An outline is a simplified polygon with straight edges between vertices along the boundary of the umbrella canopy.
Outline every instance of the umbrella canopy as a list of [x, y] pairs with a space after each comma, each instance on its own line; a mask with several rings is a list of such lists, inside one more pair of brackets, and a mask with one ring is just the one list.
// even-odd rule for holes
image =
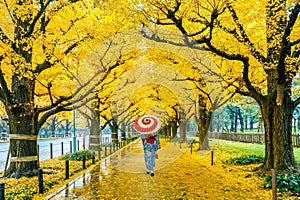
[[137, 131], [142, 134], [148, 134], [156, 132], [159, 130], [161, 125], [159, 120], [156, 116], [150, 115], [144, 115], [142, 116], [137, 118], [134, 122], [134, 127], [136, 130]]

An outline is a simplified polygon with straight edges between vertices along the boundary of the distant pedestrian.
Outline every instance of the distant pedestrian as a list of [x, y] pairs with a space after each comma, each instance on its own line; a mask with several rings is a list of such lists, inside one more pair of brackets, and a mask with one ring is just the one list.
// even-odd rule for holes
[[141, 135], [142, 142], [144, 150], [144, 154], [146, 169], [147, 174], [151, 173], [151, 176], [154, 176], [155, 158], [156, 160], [158, 157], [157, 152], [160, 147], [160, 141], [158, 136], [157, 133], [152, 133], [154, 134], [145, 134]]
[[134, 122], [134, 127], [140, 134], [141, 132], [141, 136], [144, 152], [144, 156], [147, 174], [151, 173], [151, 176], [154, 176], [155, 159], [159, 158], [158, 157], [157, 152], [160, 147], [160, 141], [157, 132], [159, 130], [161, 126], [160, 121], [156, 116], [150, 115], [145, 115], [137, 118]]

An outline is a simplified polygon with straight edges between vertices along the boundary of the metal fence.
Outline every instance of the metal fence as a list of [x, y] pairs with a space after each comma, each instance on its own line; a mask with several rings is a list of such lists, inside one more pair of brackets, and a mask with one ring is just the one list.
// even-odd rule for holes
[[[50, 159], [61, 155], [68, 152], [72, 152], [73, 147], [72, 138], [63, 138], [65, 139], [59, 138], [61, 139], [45, 140], [38, 140], [38, 151], [39, 161]], [[8, 155], [7, 154], [8, 152], [9, 142], [1, 142], [0, 145], [0, 171], [3, 171], [5, 167], [5, 163]], [[82, 138], [77, 138], [76, 141], [76, 150], [78, 151], [83, 149], [83, 142]]]
[[[208, 135], [209, 138], [221, 139], [235, 141], [249, 143], [261, 143], [261, 144], [265, 143], [265, 137], [264, 133], [235, 133], [217, 132], [209, 132]], [[300, 134], [292, 134], [292, 145], [295, 147], [300, 147]]]

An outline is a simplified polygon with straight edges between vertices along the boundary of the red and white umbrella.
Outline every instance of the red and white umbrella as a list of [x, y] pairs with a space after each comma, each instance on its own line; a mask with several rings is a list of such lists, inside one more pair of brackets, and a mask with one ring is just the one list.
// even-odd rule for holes
[[159, 120], [156, 116], [150, 115], [143, 115], [145, 116], [138, 117], [134, 122], [134, 127], [136, 130], [137, 131], [142, 134], [148, 134], [156, 132], [159, 130], [161, 125]]

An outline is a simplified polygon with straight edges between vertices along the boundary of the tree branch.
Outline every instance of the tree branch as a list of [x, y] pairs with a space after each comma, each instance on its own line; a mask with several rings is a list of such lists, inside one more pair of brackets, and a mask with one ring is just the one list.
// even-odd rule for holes
[[291, 47], [292, 46], [296, 46], [294, 45], [300, 44], [300, 38], [292, 42], [290, 42]]
[[[51, 57], [50, 54], [43, 63], [37, 65], [36, 69], [32, 72], [36, 73], [40, 73], [45, 70], [51, 67], [56, 63], [60, 62], [60, 60], [57, 60], [52, 63], [50, 62], [49, 61]], [[72, 51], [73, 49], [82, 43], [87, 39], [90, 38], [94, 38], [88, 34], [88, 35], [84, 37], [78, 41], [77, 41], [68, 47], [67, 48], [64, 52], [65, 56], [66, 55]]]
[[13, 43], [13, 41], [5, 34], [4, 30], [0, 27], [0, 39], [3, 43], [12, 45]]
[[33, 73], [38, 73], [38, 74], [47, 69], [53, 66], [53, 64], [48, 61], [50, 60], [46, 60], [42, 63], [37, 65], [35, 71], [34, 69]]
[[6, 0], [4, 0], [5, 6], [13, 23], [15, 23], [15, 21], [11, 12], [9, 8]]
[[234, 29], [232, 30], [221, 25], [221, 24], [218, 20], [216, 24], [217, 24], [221, 29], [230, 34], [235, 38], [241, 43], [249, 47], [250, 51], [255, 58], [261, 63], [265, 63], [266, 62], [266, 58], [262, 55], [260, 51], [255, 48], [253, 43], [248, 36], [244, 28], [237, 15], [237, 14], [232, 6], [228, 3], [227, 6], [228, 9], [231, 14], [233, 21], [238, 29], [241, 35], [240, 36], [236, 29]]
[[293, 105], [294, 109], [293, 107], [294, 110], [300, 103], [300, 97], [297, 98], [297, 99], [293, 101]]
[[66, 55], [70, 52], [81, 43], [82, 43], [87, 39], [94, 39], [92, 38], [94, 37], [89, 34], [87, 34], [87, 35], [78, 41], [77, 41], [68, 47], [64, 52], [65, 56]]
[[[41, 108], [37, 108], [36, 111], [36, 115], [38, 115], [41, 113], [45, 112], [41, 118], [39, 119], [41, 119], [38, 124], [40, 126], [52, 115], [59, 112], [64, 111], [68, 111], [77, 108], [81, 107], [90, 101], [94, 99], [94, 95], [93, 97], [88, 97], [90, 94], [96, 92], [95, 89], [97, 85], [99, 85], [100, 81], [102, 81], [110, 74], [108, 73], [104, 73], [104, 76], [101, 77], [101, 80], [98, 81], [87, 90], [85, 91], [86, 87], [90, 84], [90, 81], [88, 81], [81, 85], [72, 95], [68, 96], [62, 96], [50, 105]], [[124, 61], [120, 59], [116, 61], [116, 63], [110, 66], [106, 71], [110, 72], [115, 68], [120, 65], [124, 63]], [[103, 72], [102, 70], [97, 71], [90, 80], [94, 80], [95, 79], [99, 76], [99, 74]], [[79, 93], [83, 91], [85, 93], [81, 94]], [[79, 94], [80, 94], [80, 96], [76, 98]]]
[[253, 87], [251, 82], [249, 78], [249, 58], [244, 56], [240, 54], [230, 54], [218, 49], [212, 45], [210, 41], [206, 43], [209, 48], [216, 54], [229, 60], [234, 60], [242, 62], [244, 66], [243, 71], [243, 78], [247, 87], [249, 91], [251, 96], [255, 99], [257, 99], [262, 100], [263, 98], [262, 94], [261, 94]]
[[291, 34], [293, 26], [294, 26], [300, 12], [300, 4], [298, 3], [297, 3], [292, 10], [289, 16], [289, 20], [283, 34], [281, 44], [281, 48], [280, 52], [279, 57], [277, 68], [278, 74], [282, 74], [282, 76], [279, 76], [278, 79], [278, 83], [281, 84], [285, 82], [286, 82], [287, 76], [285, 75], [286, 73], [285, 61], [286, 57], [290, 54], [291, 49], [291, 45], [289, 41], [289, 38]]
[[40, 8], [38, 12], [34, 18], [33, 19], [31, 25], [30, 23], [30, 27], [27, 32], [24, 36], [27, 37], [31, 36], [32, 32], [33, 33], [35, 26], [37, 22], [41, 17], [43, 14], [45, 10], [48, 6], [53, 0], [48, 0], [46, 4], [44, 6], [44, 4], [43, 0], [41, 0], [39, 1], [40, 5]]
[[6, 82], [4, 76], [2, 69], [0, 69], [0, 78], [1, 92], [2, 90], [1, 94], [2, 92], [1, 98], [5, 100], [6, 101], [2, 103], [5, 103], [6, 106], [11, 103], [11, 99], [10, 96], [11, 94], [9, 90]]
[[[287, 26], [284, 33], [282, 41], [286, 43], [289, 38], [290, 35], [297, 19], [299, 15], [300, 11], [300, 6], [299, 1], [294, 7], [291, 12], [288, 19], [289, 19]], [[289, 43], [289, 48], [296, 45], [300, 43], [300, 39], [298, 39], [294, 41]], [[292, 55], [295, 55], [295, 53], [292, 53]], [[280, 55], [281, 57], [281, 54]]]
[[[43, 1], [44, 0], [39, 0], [40, 5], [40, 9], [36, 15], [33, 19], [29, 29], [25, 35], [25, 37], [29, 37], [33, 32], [35, 28], [36, 24], [38, 21], [42, 16], [47, 8], [50, 4], [50, 3], [54, 1], [55, 0], [48, 0], [45, 5]], [[69, 0], [69, 3], [74, 3], [80, 1], [78, 0]], [[57, 11], [64, 7], [65, 6], [67, 5], [65, 4], [61, 4], [63, 5], [55, 10]], [[45, 23], [48, 24], [48, 23], [49, 22]], [[44, 26], [43, 28], [45, 28]]]

